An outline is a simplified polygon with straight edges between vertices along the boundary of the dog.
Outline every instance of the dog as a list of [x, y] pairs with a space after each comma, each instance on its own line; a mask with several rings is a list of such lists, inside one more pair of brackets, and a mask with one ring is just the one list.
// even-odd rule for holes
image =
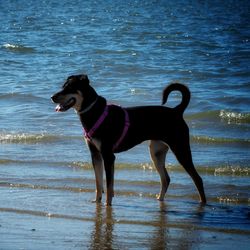
[[[85, 139], [90, 152], [96, 180], [96, 193], [95, 202], [101, 202], [103, 190], [103, 168], [105, 169], [106, 177], [106, 205], [111, 206], [114, 193], [114, 172], [115, 154], [128, 150], [144, 141], [149, 140], [149, 149], [152, 161], [160, 176], [161, 184], [160, 192], [157, 198], [159, 201], [163, 201], [170, 182], [170, 178], [165, 167], [165, 158], [169, 147], [175, 155], [177, 159], [191, 177], [198, 191], [201, 204], [206, 204], [206, 198], [202, 179], [197, 172], [193, 164], [189, 140], [189, 129], [183, 118], [183, 114], [190, 101], [190, 91], [185, 85], [178, 83], [172, 83], [163, 90], [162, 102], [162, 106], [141, 106], [125, 108], [115, 105], [108, 105], [106, 99], [98, 94], [90, 84], [89, 80], [87, 75], [73, 75], [68, 77], [61, 90], [51, 97], [52, 101], [57, 105], [56, 112], [64, 112], [71, 108], [74, 108], [79, 117], [85, 132]], [[182, 100], [180, 104], [173, 108], [163, 106], [167, 101], [169, 94], [173, 91], [180, 91], [182, 95]]]

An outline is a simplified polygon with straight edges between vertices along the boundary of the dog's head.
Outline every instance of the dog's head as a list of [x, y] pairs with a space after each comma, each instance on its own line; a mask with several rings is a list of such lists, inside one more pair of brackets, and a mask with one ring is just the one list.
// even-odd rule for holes
[[88, 75], [74, 75], [69, 77], [68, 77], [62, 88], [62, 90], [53, 95], [51, 98], [54, 103], [58, 104], [56, 108], [57, 113], [58, 112], [63, 112], [73, 107], [74, 108], [78, 111], [82, 108], [83, 102], [87, 97], [89, 91], [87, 90], [92, 89], [89, 84], [89, 80], [87, 76]]

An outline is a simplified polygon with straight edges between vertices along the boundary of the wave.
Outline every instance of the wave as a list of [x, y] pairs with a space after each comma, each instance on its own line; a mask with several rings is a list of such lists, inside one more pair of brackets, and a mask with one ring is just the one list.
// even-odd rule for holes
[[35, 51], [35, 49], [34, 48], [21, 45], [15, 44], [11, 44], [8, 43], [4, 44], [1, 46], [7, 50], [14, 52], [25, 53], [34, 53]]
[[[66, 166], [72, 168], [77, 168], [87, 170], [92, 170], [93, 168], [91, 163], [89, 162], [75, 161], [71, 162], [65, 161], [50, 161], [30, 160], [32, 161], [24, 160], [4, 159], [0, 159], [0, 165], [10, 165], [14, 164], [19, 166], [28, 165], [36, 167], [38, 165], [58, 167], [58, 168]], [[199, 173], [209, 175], [220, 176], [218, 175], [225, 176], [250, 176], [250, 165], [213, 165], [209, 166], [197, 165], [196, 168]], [[121, 163], [117, 162], [115, 167], [117, 171], [121, 170], [132, 171], [140, 169], [144, 171], [156, 171], [156, 169], [151, 162], [133, 163]], [[166, 164], [167, 170], [171, 172], [185, 172], [185, 170], [179, 165], [170, 164]]]
[[249, 176], [250, 174], [250, 169], [249, 167], [233, 166], [219, 166], [221, 167], [216, 167], [214, 170], [214, 174], [215, 176], [222, 175], [239, 176]]
[[[217, 176], [220, 175], [243, 176], [249, 176], [250, 174], [250, 166], [228, 165], [222, 165], [220, 166], [196, 166], [197, 171], [200, 173]], [[123, 163], [117, 163], [116, 165], [116, 169], [119, 170], [125, 170], [142, 169], [145, 171], [156, 171], [155, 167], [150, 163], [141, 163], [137, 164]], [[90, 163], [82, 162], [71, 162], [73, 163], [68, 163], [68, 166], [75, 167], [77, 167], [87, 169], [92, 169], [92, 165]], [[179, 165], [174, 165], [168, 164], [166, 168], [170, 171], [177, 172], [184, 172], [185, 170]]]
[[1, 133], [0, 136], [0, 143], [4, 144], [11, 143], [22, 143], [26, 144], [39, 143], [45, 143], [57, 141], [62, 139], [62, 136], [57, 135], [43, 134], [31, 134], [23, 133], [11, 134], [7, 134]]
[[243, 113], [233, 112], [222, 110], [221, 109], [219, 116], [222, 120], [223, 121], [225, 121], [229, 124], [233, 123], [237, 124], [244, 123], [250, 123], [250, 114], [248, 113]]
[[219, 121], [224, 122], [228, 124], [249, 124], [250, 122], [250, 113], [246, 113], [238, 112], [223, 110], [213, 110], [215, 111], [210, 111], [200, 112], [184, 116], [189, 120], [197, 120], [201, 119], [202, 120]]
[[[43, 133], [38, 134], [20, 133], [0, 133], [0, 143], [5, 144], [17, 143], [22, 144], [26, 144], [47, 143], [51, 143], [59, 141], [76, 140], [81, 140], [82, 142], [82, 136], [59, 135]], [[247, 147], [250, 143], [250, 139], [232, 138], [215, 137], [203, 136], [195, 135], [191, 135], [191, 139], [192, 143], [207, 144], [234, 144], [247, 145]]]
[[20, 163], [20, 161], [9, 159], [0, 159], [0, 165], [4, 165], [14, 163]]
[[191, 135], [190, 138], [193, 143], [206, 144], [235, 144], [246, 145], [250, 144], [250, 139], [231, 138], [216, 137], [204, 136], [195, 136]]
[[[238, 176], [250, 176], [250, 166], [228, 165], [213, 166], [209, 166], [197, 165], [196, 168], [198, 172], [202, 174], [218, 176], [219, 175]], [[185, 172], [185, 170], [179, 165], [174, 165], [168, 164], [166, 168], [170, 171], [177, 172]], [[141, 163], [139, 166], [145, 170], [154, 171], [156, 171], [155, 167], [150, 163]]]
[[31, 103], [37, 102], [44, 99], [44, 98], [39, 97], [32, 94], [28, 94], [20, 93], [11, 92], [9, 93], [5, 93], [0, 95], [0, 100], [8, 101], [12, 99], [17, 102], [26, 102], [24, 103], [33, 102]]

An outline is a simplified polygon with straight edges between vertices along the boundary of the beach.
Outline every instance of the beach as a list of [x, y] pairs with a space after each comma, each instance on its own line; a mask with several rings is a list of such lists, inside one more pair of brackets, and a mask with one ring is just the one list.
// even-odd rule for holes
[[[249, 11], [250, 5], [248, 1], [228, 1], [215, 4], [208, 1], [193, 1], [191, 5], [183, 1], [80, 1], [52, 0], [36, 1], [28, 0], [24, 2], [16, 1], [6, 1], [0, 4], [1, 35], [0, 40], [0, 205], [0, 250], [23, 249], [208, 249], [249, 249], [250, 240], [250, 111], [250, 82]], [[91, 84], [100, 96], [104, 96], [110, 103], [128, 107], [147, 105], [161, 105], [162, 91], [170, 82], [181, 82], [191, 90], [191, 100], [183, 115], [189, 127], [191, 148], [194, 164], [203, 181], [207, 198], [207, 205], [199, 204], [198, 193], [191, 179], [170, 151], [167, 156], [166, 166], [171, 182], [164, 201], [160, 203], [156, 198], [160, 188], [159, 176], [150, 159], [147, 141], [128, 151], [116, 155], [114, 197], [112, 207], [105, 207], [105, 192], [101, 204], [92, 203], [95, 196], [95, 179], [89, 151], [84, 140], [84, 132], [77, 115], [72, 109], [64, 113], [57, 113], [50, 97], [60, 89], [67, 77], [76, 74], [87, 74]], [[165, 106], [174, 107], [181, 102], [180, 94], [173, 92]]]
[[[117, 165], [115, 179], [115, 196], [112, 207], [107, 207], [103, 204], [96, 204], [92, 202], [95, 194], [94, 177], [93, 171], [88, 164], [62, 167], [54, 166], [41, 166], [34, 163], [34, 167], [25, 167], [25, 163], [20, 169], [20, 164], [10, 163], [1, 166], [1, 171], [6, 178], [1, 178], [1, 203], [0, 213], [1, 217], [0, 230], [1, 234], [1, 249], [141, 249], [235, 249], [235, 245], [241, 249], [247, 249], [249, 244], [249, 202], [248, 198], [249, 188], [248, 177], [206, 173], [202, 174], [208, 199], [208, 204], [204, 206], [199, 204], [197, 192], [187, 174], [178, 167], [172, 167], [168, 169], [173, 182], [170, 186], [165, 202], [156, 201], [156, 195], [159, 190], [158, 173], [149, 165], [137, 165], [129, 166], [122, 164]], [[231, 184], [235, 179], [242, 184], [237, 186]]]

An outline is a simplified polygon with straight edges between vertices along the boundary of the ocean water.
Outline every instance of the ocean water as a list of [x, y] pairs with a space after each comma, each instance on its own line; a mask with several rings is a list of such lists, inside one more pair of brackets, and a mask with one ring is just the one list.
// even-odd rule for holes
[[[21, 213], [31, 217], [39, 224], [42, 217], [54, 217], [65, 220], [92, 223], [95, 219], [89, 221], [87, 214], [94, 217], [101, 213], [98, 209], [93, 214], [93, 205], [90, 201], [95, 194], [94, 174], [90, 165], [90, 156], [83, 139], [83, 132], [77, 116], [73, 110], [63, 113], [55, 113], [55, 105], [50, 102], [50, 96], [59, 90], [66, 78], [73, 74], [86, 73], [99, 94], [105, 97], [111, 102], [125, 106], [148, 105], [160, 105], [162, 90], [168, 84], [175, 81], [187, 84], [192, 94], [191, 101], [185, 113], [185, 118], [189, 126], [194, 163], [204, 182], [209, 204], [204, 213], [204, 219], [197, 229], [217, 232], [238, 234], [243, 243], [247, 242], [245, 236], [249, 234], [250, 168], [250, 48], [249, 44], [250, 32], [249, 12], [250, 6], [249, 1], [220, 1], [215, 3], [210, 1], [119, 1], [69, 1], [63, 0], [23, 1], [0, 1], [0, 106], [0, 231], [6, 230], [6, 238], [2, 238], [7, 250], [15, 237], [8, 236], [3, 217], [14, 213], [18, 221]], [[161, 221], [149, 225], [147, 220], [155, 220], [149, 215], [157, 204], [153, 199], [159, 190], [159, 178], [150, 161], [146, 142], [131, 150], [117, 155], [115, 182], [116, 196], [113, 203], [117, 208], [111, 220], [118, 223], [117, 235], [128, 232], [128, 250], [133, 243], [132, 234], [125, 226], [144, 226], [145, 231], [162, 227]], [[192, 206], [197, 200], [197, 194], [189, 178], [170, 153], [167, 159], [167, 166], [172, 181], [167, 196], [169, 207], [160, 211], [168, 211], [168, 221], [172, 227], [170, 237], [175, 237], [175, 230], [184, 230], [181, 225], [175, 226], [176, 219], [197, 225], [197, 213], [192, 211]], [[167, 105], [173, 107], [180, 102], [180, 94], [173, 93]], [[191, 209], [191, 214], [179, 212], [181, 205], [184, 211]], [[98, 249], [92, 241], [88, 248]], [[143, 241], [141, 247], [150, 247]], [[128, 213], [127, 217], [118, 210]]]

